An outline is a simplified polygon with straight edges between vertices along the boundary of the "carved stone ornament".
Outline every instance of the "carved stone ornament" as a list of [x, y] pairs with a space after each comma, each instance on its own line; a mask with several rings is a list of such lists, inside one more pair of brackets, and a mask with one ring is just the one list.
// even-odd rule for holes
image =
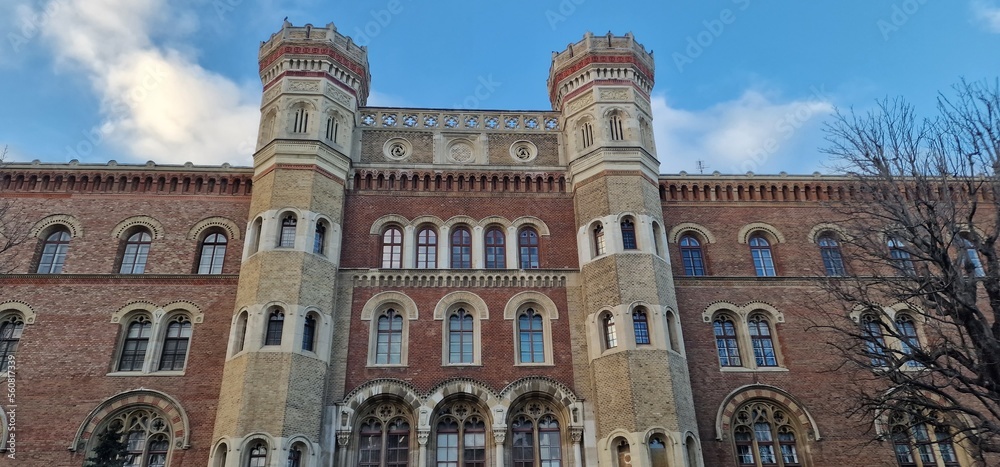
[[529, 162], [535, 159], [537, 156], [538, 151], [536, 146], [532, 142], [525, 140], [521, 140], [513, 143], [510, 148], [510, 154], [513, 159], [518, 162]]
[[629, 99], [629, 93], [627, 89], [604, 89], [600, 91], [600, 96], [601, 100], [625, 101]]
[[346, 447], [349, 443], [351, 436], [351, 432], [337, 432], [337, 445], [340, 447]]
[[319, 89], [320, 81], [304, 80], [289, 80], [288, 87], [289, 91], [302, 92], [319, 92], [320, 88]]
[[578, 428], [574, 428], [570, 430], [571, 439], [574, 444], [578, 444], [581, 443], [583, 435], [583, 430]]
[[449, 161], [460, 163], [465, 163], [472, 162], [474, 158], [474, 147], [469, 143], [462, 140], [451, 145], [448, 154]]
[[424, 446], [426, 445], [429, 439], [430, 432], [428, 431], [421, 430], [417, 432], [417, 438], [419, 445]]
[[593, 93], [588, 93], [570, 102], [568, 106], [569, 113], [574, 113], [582, 109], [583, 107], [588, 106], [594, 103], [594, 97]]
[[502, 445], [505, 441], [506, 437], [506, 433], [505, 429], [500, 431], [495, 431], [493, 432], [495, 443], [498, 445]]
[[409, 157], [413, 153], [412, 144], [407, 140], [403, 138], [393, 138], [388, 140], [387, 140], [383, 147], [383, 153], [386, 158], [390, 160], [397, 161], [403, 160]]
[[345, 93], [336, 88], [335, 86], [329, 83], [326, 83], [324, 94], [328, 97], [341, 104], [348, 108], [351, 104], [351, 98]]

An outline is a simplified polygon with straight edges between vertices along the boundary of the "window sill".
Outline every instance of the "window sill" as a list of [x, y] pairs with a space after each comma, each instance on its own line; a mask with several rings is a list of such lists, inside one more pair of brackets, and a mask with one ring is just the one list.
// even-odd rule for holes
[[531, 363], [522, 363], [516, 362], [514, 366], [517, 367], [551, 367], [556, 366], [552, 363], [547, 362]]
[[454, 368], [475, 367], [482, 367], [482, 364], [479, 362], [472, 363], [442, 363], [442, 367]]
[[744, 373], [769, 372], [786, 372], [790, 371], [786, 368], [778, 366], [780, 367], [758, 367], [754, 368], [744, 367], [722, 367], [719, 369], [723, 372]]
[[132, 371], [118, 371], [107, 373], [106, 376], [111, 377], [171, 377], [184, 376], [186, 371], [182, 370], [180, 371], [156, 371], [152, 372]]
[[370, 363], [366, 366], [369, 368], [382, 369], [387, 369], [408, 368], [408, 364], [378, 364]]

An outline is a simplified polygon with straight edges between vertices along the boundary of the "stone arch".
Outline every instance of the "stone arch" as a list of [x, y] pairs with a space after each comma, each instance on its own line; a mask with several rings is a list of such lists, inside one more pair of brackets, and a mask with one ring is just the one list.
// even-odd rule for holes
[[520, 307], [525, 304], [531, 302], [538, 303], [545, 311], [549, 319], [553, 320], [558, 319], [558, 310], [554, 302], [547, 296], [539, 292], [531, 291], [523, 291], [511, 297], [506, 304], [504, 311], [504, 319], [510, 320], [515, 319]]
[[137, 311], [147, 311], [152, 319], [153, 311], [161, 308], [152, 302], [141, 300], [137, 300], [128, 303], [113, 313], [111, 317], [111, 323], [119, 323], [127, 316]]
[[716, 439], [720, 441], [727, 439], [729, 432], [732, 428], [731, 421], [737, 409], [746, 402], [755, 399], [769, 400], [782, 406], [787, 409], [789, 414], [795, 418], [799, 426], [805, 430], [809, 440], [818, 440], [822, 439], [817, 425], [814, 418], [796, 398], [778, 387], [761, 384], [752, 384], [737, 388], [728, 394], [720, 405], [716, 418]]
[[341, 408], [340, 425], [337, 430], [350, 430], [357, 422], [354, 415], [367, 404], [377, 398], [388, 396], [399, 401], [411, 410], [416, 415], [420, 414], [419, 410], [422, 404], [422, 400], [415, 388], [405, 381], [389, 378], [382, 378], [369, 381], [351, 391], [344, 399]]
[[230, 240], [240, 240], [240, 230], [235, 222], [227, 218], [219, 216], [214, 216], [203, 219], [195, 224], [188, 233], [188, 240], [199, 240], [204, 232], [211, 228], [219, 228], [225, 231]]
[[172, 397], [163, 392], [147, 389], [138, 389], [119, 393], [105, 400], [94, 409], [85, 419], [79, 428], [68, 450], [75, 452], [85, 449], [87, 443], [107, 418], [123, 409], [134, 407], [148, 407], [153, 408], [161, 412], [169, 422], [173, 431], [174, 448], [183, 449], [190, 449], [190, 426], [188, 416], [180, 404]]
[[84, 231], [81, 223], [75, 216], [64, 214], [55, 214], [43, 218], [35, 223], [30, 230], [30, 236], [44, 240], [43, 236], [49, 232], [51, 228], [58, 225], [66, 228], [72, 238], [83, 237]]
[[709, 305], [702, 313], [703, 321], [707, 323], [712, 321], [714, 315], [718, 312], [724, 310], [730, 311], [745, 320], [750, 314], [756, 311], [763, 311], [777, 323], [785, 323], [784, 314], [778, 310], [772, 305], [768, 303], [760, 301], [749, 302], [742, 306], [736, 305], [732, 303], [723, 301], [717, 301]]
[[161, 223], [153, 217], [143, 215], [139, 216], [134, 216], [124, 219], [114, 227], [111, 234], [113, 238], [124, 240], [123, 235], [132, 228], [139, 226], [146, 227], [152, 235], [153, 239], [160, 240], [164, 238], [164, 229]]
[[485, 301], [475, 293], [464, 291], [456, 291], [448, 294], [440, 299], [434, 310], [433, 316], [435, 320], [441, 320], [445, 319], [448, 309], [452, 306], [458, 303], [467, 303], [473, 307], [476, 314], [480, 319], [489, 319], [488, 307]]
[[511, 383], [502, 389], [499, 394], [500, 403], [506, 407], [510, 407], [524, 396], [532, 394], [544, 394], [563, 407], [568, 409], [579, 400], [578, 398], [569, 387], [551, 378], [540, 376], [528, 376], [520, 379]]
[[517, 231], [523, 226], [530, 226], [536, 229], [536, 230], [540, 236], [550, 236], [550, 231], [546, 224], [539, 218], [532, 216], [522, 216], [515, 219], [510, 223]]
[[673, 227], [668, 234], [668, 239], [670, 243], [677, 243], [684, 232], [692, 231], [696, 233], [708, 243], [713, 243], [717, 242], [712, 232], [702, 225], [690, 222], [684, 222]]
[[25, 324], [34, 324], [36, 316], [35, 311], [27, 303], [19, 301], [8, 301], [6, 302], [0, 303], [0, 312], [5, 311], [13, 310], [21, 314], [21, 316]]
[[504, 420], [496, 420], [494, 413], [491, 409], [501, 404], [500, 397], [486, 385], [476, 380], [468, 378], [453, 378], [440, 383], [431, 389], [423, 399], [424, 405], [422, 413], [426, 410], [428, 414], [433, 414], [441, 403], [456, 396], [466, 396], [476, 400], [483, 406], [492, 425], [502, 424]]
[[200, 307], [189, 301], [181, 300], [183, 301], [178, 301], [167, 304], [161, 307], [168, 314], [173, 312], [180, 311], [189, 315], [193, 323], [196, 324], [202, 323], [204, 319], [204, 314]]
[[473, 218], [469, 216], [463, 215], [456, 215], [444, 221], [441, 225], [442, 226], [450, 229], [460, 224], [465, 224], [471, 229], [476, 227], [480, 225], [478, 221]]
[[739, 243], [744, 244], [748, 243], [750, 237], [753, 233], [760, 232], [764, 232], [769, 235], [774, 242], [779, 243], [785, 243], [785, 238], [777, 228], [769, 224], [761, 222], [755, 222], [743, 226], [739, 231], [738, 236]]
[[833, 232], [838, 236], [838, 240], [849, 240], [852, 238], [845, 229], [838, 225], [830, 223], [821, 223], [813, 227], [808, 234], [808, 240], [812, 243], [817, 243], [820, 236], [827, 232]]
[[418, 311], [416, 303], [407, 295], [403, 293], [394, 291], [387, 291], [378, 293], [371, 297], [366, 303], [361, 313], [361, 319], [368, 321], [372, 320], [376, 312], [383, 306], [390, 303], [397, 303], [404, 309], [402, 310], [409, 320], [414, 320], [418, 319]]
[[415, 218], [402, 225], [410, 225], [417, 228], [423, 225], [431, 225], [435, 226], [436, 230], [440, 230], [440, 227], [446, 222], [440, 218], [436, 216], [430, 215], [423, 215]]
[[370, 234], [375, 235], [381, 235], [387, 226], [395, 224], [402, 228], [410, 223], [405, 217], [395, 214], [387, 214], [375, 220], [372, 225], [370, 230]]
[[480, 220], [479, 223], [484, 229], [490, 226], [498, 226], [504, 229], [511, 227], [513, 225], [511, 221], [501, 216], [490, 216]]

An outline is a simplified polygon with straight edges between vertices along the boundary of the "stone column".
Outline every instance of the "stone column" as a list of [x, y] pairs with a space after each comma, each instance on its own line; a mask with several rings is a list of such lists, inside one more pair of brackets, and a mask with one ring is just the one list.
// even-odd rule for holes
[[582, 448], [583, 430], [574, 428], [570, 432], [574, 453], [574, 467], [582, 467]]
[[429, 438], [430, 432], [426, 430], [418, 430], [417, 435], [418, 445], [419, 443], [418, 456], [419, 456], [417, 464], [418, 467], [427, 467], [427, 443]]
[[506, 427], [498, 429], [494, 427], [495, 453], [495, 461], [494, 465], [500, 467], [505, 465], [504, 460], [504, 446], [506, 434]]

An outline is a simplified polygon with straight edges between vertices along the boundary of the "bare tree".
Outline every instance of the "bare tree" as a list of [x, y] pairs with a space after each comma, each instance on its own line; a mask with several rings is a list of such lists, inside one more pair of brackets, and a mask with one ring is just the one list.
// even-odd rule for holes
[[966, 443], [979, 452], [1000, 452], [1000, 255], [997, 248], [1000, 223], [1000, 96], [996, 83], [962, 81], [950, 95], [940, 94], [934, 118], [918, 119], [912, 106], [900, 99], [882, 101], [874, 111], [837, 113], [827, 129], [829, 145], [825, 150], [838, 161], [838, 169], [849, 176], [855, 195], [830, 207], [842, 229], [839, 240], [850, 266], [846, 276], [823, 281], [830, 302], [844, 305], [823, 328], [833, 331], [831, 342], [845, 355], [845, 366], [836, 371], [850, 371], [857, 384], [857, 414], [875, 421], [881, 437], [909, 438], [911, 446], [932, 445], [943, 435]]
[[[16, 204], [14, 199], [4, 195], [3, 191], [0, 191], [0, 274], [7, 274], [16, 269], [16, 257], [17, 247], [27, 239], [28, 229], [23, 211], [20, 206]], [[8, 150], [5, 145], [0, 155], [0, 174], [3, 174]]]

